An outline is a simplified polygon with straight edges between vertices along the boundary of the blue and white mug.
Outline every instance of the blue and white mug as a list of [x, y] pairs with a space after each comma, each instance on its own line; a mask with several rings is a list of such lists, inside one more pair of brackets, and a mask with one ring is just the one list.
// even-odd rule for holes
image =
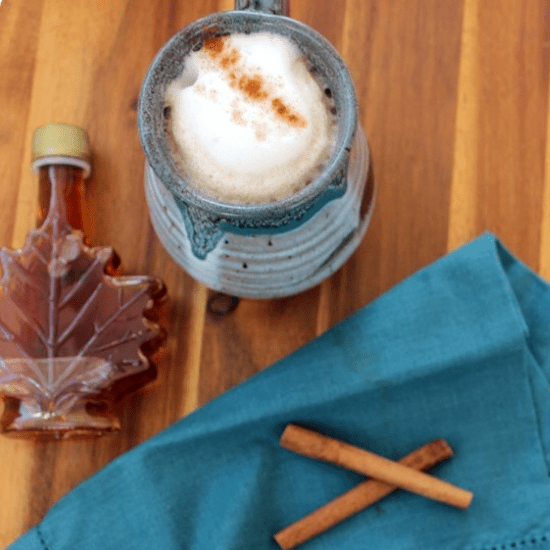
[[[181, 30], [164, 45], [151, 64], [142, 87], [138, 110], [138, 123], [141, 142], [146, 156], [145, 177], [146, 196], [153, 226], [162, 244], [175, 261], [194, 278], [210, 288], [233, 296], [253, 298], [273, 298], [293, 295], [316, 285], [336, 271], [357, 248], [368, 227], [373, 212], [375, 187], [368, 144], [359, 122], [355, 88], [346, 64], [330, 43], [313, 29], [287, 16], [289, 3], [285, 0], [236, 0], [234, 11], [215, 13], [195, 21]], [[291, 196], [276, 201], [257, 204], [241, 204], [219, 201], [191, 186], [177, 168], [166, 133], [165, 96], [168, 85], [181, 74], [186, 55], [208, 38], [229, 33], [267, 31], [289, 37], [307, 58], [330, 90], [334, 103], [337, 121], [337, 143], [325, 168], [305, 187]]]

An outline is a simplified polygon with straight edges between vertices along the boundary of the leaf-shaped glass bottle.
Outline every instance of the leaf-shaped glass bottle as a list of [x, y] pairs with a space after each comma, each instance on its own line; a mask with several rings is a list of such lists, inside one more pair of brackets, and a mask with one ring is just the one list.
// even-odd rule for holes
[[158, 278], [144, 276], [117, 276], [113, 269], [113, 251], [108, 247], [89, 247], [82, 232], [83, 185], [90, 172], [90, 149], [86, 132], [76, 126], [51, 124], [37, 129], [33, 136], [33, 170], [39, 175], [39, 209], [37, 229], [29, 231], [23, 248], [16, 250], [0, 249], [0, 258], [3, 273], [0, 282], [0, 392], [4, 405], [0, 423], [0, 430], [11, 435], [61, 437], [101, 434], [118, 429], [120, 424], [113, 410], [113, 404], [121, 394], [133, 390], [154, 378], [155, 370], [150, 358], [163, 342], [164, 334], [154, 320], [164, 296], [164, 286]]

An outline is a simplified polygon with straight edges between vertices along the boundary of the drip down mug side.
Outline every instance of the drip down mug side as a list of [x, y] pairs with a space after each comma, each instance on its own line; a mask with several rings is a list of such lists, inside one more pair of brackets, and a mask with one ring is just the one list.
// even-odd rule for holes
[[[327, 40], [307, 26], [290, 18], [254, 10], [238, 10], [209, 15], [189, 25], [174, 35], [159, 52], [150, 67], [143, 84], [138, 109], [138, 123], [141, 142], [146, 155], [145, 188], [152, 224], [162, 244], [177, 263], [193, 277], [212, 289], [235, 296], [255, 298], [271, 298], [292, 295], [316, 285], [339, 268], [357, 247], [368, 227], [374, 203], [374, 182], [367, 140], [358, 122], [357, 103], [354, 86], [345, 63]], [[266, 32], [288, 37], [306, 59], [324, 91], [332, 100], [337, 125], [334, 146], [321, 172], [307, 185], [295, 193], [281, 199], [251, 204], [219, 199], [188, 182], [175, 160], [167, 128], [166, 92], [169, 86], [181, 75], [188, 55], [202, 46], [206, 41], [236, 33], [249, 34]]]

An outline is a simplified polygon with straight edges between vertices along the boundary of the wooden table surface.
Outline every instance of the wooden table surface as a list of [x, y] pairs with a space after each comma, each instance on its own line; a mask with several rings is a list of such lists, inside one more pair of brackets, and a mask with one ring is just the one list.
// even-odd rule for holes
[[88, 129], [94, 151], [93, 174], [88, 187], [88, 204], [95, 221], [88, 234], [96, 245], [112, 245], [121, 257], [125, 273], [158, 275], [169, 289], [167, 354], [159, 366], [158, 380], [122, 402], [122, 431], [96, 440], [41, 443], [0, 437], [0, 547], [4, 547], [35, 523], [66, 492], [115, 458], [203, 404], [298, 348], [430, 262], [486, 230], [493, 231], [515, 255], [544, 277], [550, 278], [550, 174], [549, 49], [550, 5], [544, 0], [291, 0], [291, 15], [318, 30], [333, 43], [348, 63], [357, 87], [363, 124], [371, 144], [378, 188], [374, 217], [363, 243], [343, 268], [320, 286], [291, 298], [268, 301], [242, 300], [232, 314], [215, 318], [206, 309], [210, 291], [194, 281], [167, 256], [151, 228], [143, 192], [143, 157], [136, 126], [136, 104], [143, 76], [156, 51], [178, 29], [201, 16], [233, 7], [231, 0], [0, 0], [0, 246], [19, 247], [34, 224], [38, 185], [30, 170], [30, 138], [35, 127], [50, 122], [72, 122]]

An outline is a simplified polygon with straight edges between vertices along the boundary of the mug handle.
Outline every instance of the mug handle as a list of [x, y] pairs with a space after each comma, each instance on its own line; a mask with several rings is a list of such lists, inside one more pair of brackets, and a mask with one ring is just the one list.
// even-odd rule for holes
[[235, 10], [253, 10], [266, 12], [279, 15], [289, 16], [290, 6], [290, 0], [235, 0]]

